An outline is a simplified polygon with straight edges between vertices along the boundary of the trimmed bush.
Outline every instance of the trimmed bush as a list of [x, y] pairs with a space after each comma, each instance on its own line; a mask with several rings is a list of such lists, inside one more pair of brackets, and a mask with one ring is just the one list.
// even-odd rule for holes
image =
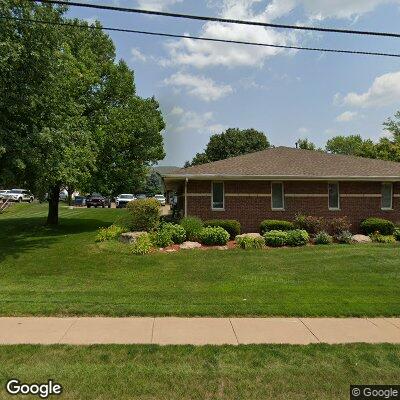
[[109, 240], [118, 239], [121, 234], [127, 231], [125, 228], [114, 224], [107, 228], [100, 228], [96, 236], [95, 241], [98, 242], [103, 242]]
[[207, 245], [226, 245], [226, 244], [229, 240], [230, 236], [228, 232], [224, 229], [220, 227], [205, 227], [200, 231], [199, 235], [199, 239], [202, 244]]
[[241, 230], [241, 225], [239, 221], [235, 220], [220, 220], [217, 219], [213, 220], [205, 221], [204, 224], [205, 227], [209, 226], [214, 227], [221, 227], [227, 231], [230, 235], [230, 239], [232, 239], [233, 240], [236, 236], [240, 234]]
[[187, 240], [192, 241], [197, 241], [201, 230], [203, 229], [203, 223], [200, 218], [194, 217], [186, 217], [182, 219], [181, 219], [179, 224], [183, 227], [186, 233], [186, 236]]
[[326, 227], [326, 221], [321, 217], [308, 216], [299, 214], [295, 216], [294, 224], [295, 228], [299, 230], [305, 230], [308, 234], [313, 235], [314, 235], [321, 231], [324, 231]]
[[263, 236], [266, 232], [275, 230], [280, 231], [287, 231], [292, 230], [294, 229], [294, 225], [292, 222], [283, 220], [265, 220], [261, 222], [260, 227], [260, 232]]
[[372, 241], [378, 243], [396, 243], [396, 239], [395, 239], [394, 235], [383, 235], [378, 232], [376, 232], [369, 235]]
[[160, 230], [150, 233], [150, 240], [154, 247], [162, 248], [167, 247], [173, 244], [171, 231], [170, 231], [166, 229], [160, 229]]
[[135, 242], [132, 245], [132, 250], [133, 254], [138, 255], [144, 255], [150, 253], [151, 250], [153, 246], [150, 237], [150, 235], [146, 233], [147, 234], [143, 234], [137, 238]]
[[395, 225], [390, 221], [385, 219], [377, 218], [372, 217], [365, 220], [360, 224], [361, 229], [364, 234], [369, 235], [378, 232], [382, 235], [393, 235], [395, 229]]
[[130, 230], [139, 231], [145, 231], [149, 232], [154, 230], [158, 227], [160, 219], [160, 206], [156, 199], [140, 199], [138, 200], [132, 201], [127, 204], [127, 210], [129, 217], [128, 221]]
[[400, 241], [400, 228], [396, 227], [398, 228], [395, 228], [394, 235], [395, 239], [398, 241]]
[[339, 243], [344, 244], [351, 244], [352, 242], [352, 233], [349, 231], [342, 231], [342, 232], [336, 235], [335, 238]]
[[236, 242], [238, 246], [242, 249], [246, 250], [255, 249], [261, 249], [263, 248], [265, 243], [263, 238], [257, 237], [252, 237], [247, 236], [243, 237], [240, 237], [236, 238]]
[[294, 247], [306, 245], [309, 241], [309, 235], [306, 230], [297, 229], [296, 230], [288, 231], [287, 234], [287, 245]]
[[172, 242], [176, 244], [180, 244], [184, 242], [186, 238], [186, 233], [184, 228], [180, 225], [172, 223], [166, 223], [162, 224], [160, 229], [163, 230], [170, 232]]
[[327, 233], [328, 232], [322, 231], [316, 234], [314, 238], [314, 243], [318, 245], [323, 245], [332, 244], [333, 240], [332, 236]]
[[287, 231], [273, 230], [271, 231], [267, 231], [264, 235], [264, 239], [267, 246], [276, 247], [281, 247], [287, 245], [288, 233]]
[[350, 221], [349, 221], [348, 217], [337, 217], [339, 218], [335, 218], [330, 221], [330, 226], [331, 230], [334, 235], [338, 235], [343, 232], [346, 231], [350, 231], [351, 225]]

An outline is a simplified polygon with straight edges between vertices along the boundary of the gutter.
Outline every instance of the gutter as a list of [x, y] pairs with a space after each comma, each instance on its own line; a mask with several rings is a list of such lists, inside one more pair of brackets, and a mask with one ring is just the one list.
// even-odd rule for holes
[[166, 174], [162, 177], [167, 180], [180, 180], [184, 181], [189, 179], [194, 180], [234, 180], [277, 181], [370, 181], [389, 182], [400, 181], [400, 176], [322, 176], [291, 175], [239, 175], [217, 174]]

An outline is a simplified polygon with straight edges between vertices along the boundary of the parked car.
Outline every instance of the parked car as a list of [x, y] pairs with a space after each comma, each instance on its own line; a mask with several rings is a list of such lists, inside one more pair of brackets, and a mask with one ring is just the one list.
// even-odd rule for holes
[[110, 208], [111, 207], [111, 203], [110, 199], [105, 197], [98, 193], [93, 193], [86, 197], [86, 204], [87, 208], [91, 208], [92, 206], [96, 208], [99, 207], [105, 208], [106, 207]]
[[119, 208], [124, 208], [129, 203], [127, 202], [133, 201], [136, 199], [134, 195], [132, 194], [121, 194], [117, 196], [116, 201], [116, 207]]
[[148, 197], [144, 194], [137, 194], [136, 197], [136, 199], [145, 199]]
[[9, 192], [9, 190], [0, 190], [0, 200], [4, 200], [3, 199], [5, 200], [5, 194], [6, 196]]
[[166, 202], [166, 199], [164, 195], [161, 194], [157, 194], [153, 197], [163, 206], [165, 206]]
[[30, 203], [34, 201], [34, 197], [32, 193], [28, 190], [22, 189], [11, 189], [8, 193], [3, 196], [4, 201], [5, 200], [9, 200], [15, 202], [21, 202], [25, 201]]

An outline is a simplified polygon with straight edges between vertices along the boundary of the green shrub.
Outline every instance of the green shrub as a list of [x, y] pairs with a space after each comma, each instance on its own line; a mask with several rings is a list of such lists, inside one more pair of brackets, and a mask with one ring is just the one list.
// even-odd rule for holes
[[346, 231], [350, 231], [351, 225], [350, 221], [349, 221], [348, 217], [337, 217], [339, 218], [335, 218], [330, 221], [330, 227], [331, 231], [334, 235], [338, 235], [343, 232]]
[[298, 246], [302, 246], [306, 245], [309, 241], [309, 235], [306, 230], [296, 229], [297, 230], [288, 231], [287, 234], [287, 245], [294, 247]]
[[200, 231], [199, 235], [199, 239], [202, 244], [209, 245], [225, 245], [229, 240], [230, 236], [228, 232], [224, 229], [220, 227], [205, 227]]
[[265, 220], [261, 222], [260, 227], [260, 232], [263, 236], [267, 231], [277, 230], [278, 231], [286, 231], [293, 230], [295, 225], [291, 222], [283, 220]]
[[324, 231], [322, 231], [316, 234], [314, 238], [314, 243], [318, 245], [322, 245], [331, 244], [333, 241], [333, 239], [331, 235]]
[[393, 235], [395, 229], [395, 225], [390, 221], [385, 219], [377, 218], [372, 218], [374, 217], [364, 220], [360, 225], [361, 229], [364, 234], [369, 235], [378, 232], [382, 235]]
[[400, 241], [400, 228], [398, 227], [396, 227], [394, 232], [394, 236], [397, 241]]
[[151, 242], [154, 247], [162, 248], [167, 247], [173, 244], [172, 235], [171, 231], [167, 229], [159, 229], [158, 231], [154, 231], [150, 234], [150, 238]]
[[396, 239], [394, 235], [383, 235], [378, 232], [375, 232], [369, 235], [369, 236], [373, 242], [380, 243], [395, 243], [396, 241]]
[[203, 223], [200, 218], [194, 217], [186, 217], [182, 219], [181, 220], [179, 224], [185, 229], [187, 240], [192, 241], [197, 241], [201, 230], [203, 229]]
[[146, 233], [139, 236], [136, 240], [132, 245], [132, 250], [133, 254], [138, 255], [143, 255], [148, 254], [151, 250], [153, 246], [150, 237], [150, 235]]
[[97, 242], [101, 242], [109, 240], [118, 239], [121, 234], [127, 231], [128, 230], [123, 227], [114, 224], [106, 228], [100, 228], [96, 236], [95, 241]]
[[262, 249], [264, 246], [265, 242], [263, 238], [259, 237], [252, 237], [246, 236], [244, 237], [237, 237], [236, 240], [237, 245], [242, 249], [246, 250], [253, 249]]
[[271, 231], [267, 231], [264, 235], [264, 239], [267, 246], [276, 247], [281, 247], [286, 245], [287, 243], [288, 233], [287, 231], [273, 230]]
[[314, 235], [321, 231], [324, 231], [326, 227], [326, 222], [323, 217], [307, 216], [299, 214], [295, 216], [294, 224], [295, 228], [301, 230], [305, 230], [308, 234], [313, 235]]
[[351, 244], [352, 242], [352, 233], [349, 231], [342, 231], [342, 232], [336, 235], [335, 238], [339, 243], [346, 244]]
[[234, 239], [235, 237], [241, 233], [241, 225], [239, 221], [235, 220], [219, 220], [218, 219], [214, 220], [205, 221], [204, 226], [218, 227], [222, 227], [224, 229], [230, 234], [230, 239]]
[[171, 233], [170, 234], [171, 239], [173, 243], [178, 244], [180, 244], [184, 242], [186, 238], [186, 233], [184, 228], [180, 225], [172, 223], [165, 223], [163, 224], [162, 224], [160, 229], [162, 230], [166, 230]]
[[138, 200], [132, 201], [127, 204], [127, 210], [129, 218], [128, 221], [130, 230], [139, 231], [145, 231], [149, 232], [156, 229], [158, 227], [160, 219], [160, 206], [156, 199], [140, 199]]

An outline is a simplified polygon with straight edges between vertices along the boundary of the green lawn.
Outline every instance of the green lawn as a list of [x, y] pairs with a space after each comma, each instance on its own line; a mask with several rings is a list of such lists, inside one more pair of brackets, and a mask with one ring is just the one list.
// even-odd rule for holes
[[186, 400], [220, 399], [267, 400], [294, 399], [298, 400], [339, 399], [349, 399], [349, 384], [397, 384], [400, 378], [400, 345], [369, 345], [355, 344], [343, 346], [313, 345], [307, 346], [246, 346], [196, 347], [182, 346], [168, 347], [146, 346], [12, 346], [0, 347], [0, 399], [11, 398], [5, 392], [5, 382], [13, 376], [26, 383], [45, 382], [51, 378], [62, 385], [64, 389], [62, 399], [107, 399]]
[[231, 315], [288, 316], [400, 316], [400, 245], [339, 245], [290, 249], [272, 249], [261, 251], [203, 251], [199, 250], [167, 254], [154, 254], [146, 256], [135, 256], [130, 253], [129, 246], [118, 243], [95, 244], [94, 240], [97, 227], [108, 225], [124, 211], [112, 209], [89, 209], [71, 210], [62, 206], [60, 228], [50, 230], [43, 225], [47, 205], [16, 205], [0, 217], [0, 315], [103, 315], [116, 316], [139, 315], [192, 315], [225, 316]]

